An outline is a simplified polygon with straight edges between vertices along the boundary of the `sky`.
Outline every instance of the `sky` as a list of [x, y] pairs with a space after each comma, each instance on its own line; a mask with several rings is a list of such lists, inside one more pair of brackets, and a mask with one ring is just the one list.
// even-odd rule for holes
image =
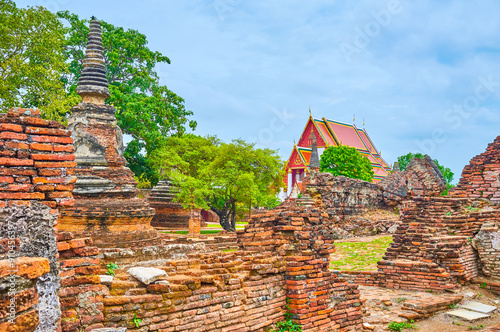
[[140, 1], [16, 0], [18, 7], [43, 6], [52, 11], [67, 10], [85, 18], [95, 16], [114, 25], [137, 30], [147, 36], [149, 48], [170, 57], [171, 64], [161, 64], [157, 68], [162, 83], [184, 99], [186, 108], [193, 111], [198, 125], [195, 133], [202, 135], [216, 135], [225, 141], [238, 138], [257, 143], [258, 147], [277, 149], [283, 159], [287, 159], [305, 127], [311, 109], [313, 117], [330, 119], [364, 126], [386, 161], [392, 164], [401, 155], [411, 152], [426, 153], [454, 171], [457, 183], [464, 166], [500, 134], [500, 1], [488, 0], [479, 1], [381, 0], [377, 1], [275, 0], [144, 0]]

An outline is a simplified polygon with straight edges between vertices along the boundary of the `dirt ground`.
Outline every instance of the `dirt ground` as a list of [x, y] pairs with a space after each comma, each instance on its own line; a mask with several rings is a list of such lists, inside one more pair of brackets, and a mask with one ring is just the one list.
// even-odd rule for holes
[[[360, 290], [361, 298], [366, 300], [364, 307], [365, 313], [364, 321], [375, 326], [374, 332], [383, 331], [390, 331], [387, 327], [391, 321], [402, 322], [407, 320], [398, 316], [398, 313], [402, 311], [402, 306], [405, 300], [414, 300], [447, 295], [460, 295], [464, 296], [460, 304], [465, 304], [472, 301], [475, 301], [494, 306], [500, 307], [500, 297], [492, 294], [476, 285], [470, 285], [455, 293], [444, 292], [440, 293], [432, 293], [402, 290], [397, 290], [374, 287], [360, 286]], [[414, 324], [416, 328], [403, 330], [404, 331], [441, 332], [449, 332], [470, 331], [481, 325], [485, 327], [477, 329], [477, 331], [482, 331], [486, 328], [496, 324], [500, 324], [500, 310], [497, 310], [488, 318], [471, 322], [457, 318], [455, 319], [445, 313], [448, 309], [443, 311], [435, 313], [430, 317], [422, 320], [417, 320]], [[389, 306], [386, 301], [391, 301]]]

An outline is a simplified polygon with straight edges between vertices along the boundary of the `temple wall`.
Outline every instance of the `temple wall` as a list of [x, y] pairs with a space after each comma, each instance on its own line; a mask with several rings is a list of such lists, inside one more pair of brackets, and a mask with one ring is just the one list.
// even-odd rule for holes
[[485, 152], [474, 157], [464, 169], [457, 187], [453, 190], [452, 195], [457, 197], [480, 198], [485, 198], [497, 203], [500, 202], [500, 135], [493, 142], [489, 144]]

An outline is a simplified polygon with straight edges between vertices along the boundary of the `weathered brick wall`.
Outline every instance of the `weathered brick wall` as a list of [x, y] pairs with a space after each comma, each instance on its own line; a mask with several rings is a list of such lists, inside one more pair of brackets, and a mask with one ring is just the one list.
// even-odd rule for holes
[[[187, 260], [169, 261], [157, 267], [167, 272], [167, 276], [147, 285], [130, 276], [125, 270], [118, 270], [112, 281], [105, 286], [104, 309], [104, 325], [108, 327], [127, 327], [131, 330], [149, 331], [264, 331], [264, 327], [283, 319], [283, 306], [285, 302], [284, 280], [283, 276], [284, 264], [273, 257], [261, 254], [249, 256], [240, 252], [219, 253], [209, 254], [192, 254]], [[134, 317], [141, 319], [137, 328], [133, 323]]]
[[489, 144], [485, 152], [474, 157], [466, 167], [463, 170], [460, 181], [457, 186], [453, 191], [452, 194], [457, 197], [482, 198], [486, 198], [497, 203], [500, 203], [500, 135], [493, 142]]
[[[12, 287], [1, 289], [0, 296], [2, 302], [15, 298], [15, 324], [7, 321], [9, 317], [0, 314], [0, 331], [33, 331], [38, 327], [37, 331], [45, 331], [54, 330], [59, 323], [60, 311], [57, 296], [59, 280], [56, 239], [54, 229], [58, 215], [57, 208], [71, 206], [74, 202], [71, 192], [76, 179], [73, 175], [75, 168], [71, 132], [56, 122], [40, 119], [40, 111], [31, 109], [14, 108], [0, 115], [0, 242], [2, 246], [0, 250], [0, 266], [16, 267], [9, 271], [3, 271], [0, 282], [11, 282]], [[9, 275], [14, 278], [8, 280]]]
[[500, 278], [500, 222], [498, 220], [483, 224], [478, 234], [474, 237], [473, 242], [474, 247], [477, 249], [481, 262], [482, 271], [484, 275], [489, 277]]
[[71, 206], [74, 202], [71, 192], [76, 181], [74, 174], [74, 159], [71, 132], [67, 130], [57, 122], [40, 119], [40, 110], [13, 108], [5, 114], [0, 114], [0, 206], [13, 203], [26, 204], [32, 200], [36, 200], [53, 208], [60, 206]]
[[412, 159], [404, 171], [394, 171], [379, 183], [383, 190], [383, 194], [386, 204], [393, 206], [399, 204], [404, 200], [412, 197], [437, 196], [441, 194], [446, 188], [446, 183], [441, 172], [433, 160], [427, 154], [424, 159], [416, 158]]
[[463, 199], [436, 197], [426, 197], [416, 198], [405, 206], [403, 222], [398, 228], [394, 236], [394, 241], [388, 249], [383, 260], [378, 263], [380, 280], [380, 285], [385, 287], [431, 289], [454, 288], [461, 283], [467, 282], [479, 275], [479, 259], [477, 253], [472, 247], [471, 240], [485, 222], [489, 220], [499, 220], [499, 211], [488, 206], [484, 206], [484, 203]]
[[313, 199], [315, 203], [325, 211], [330, 217], [334, 217], [340, 219], [346, 216], [360, 214], [374, 208], [384, 207], [385, 205], [381, 192], [381, 188], [376, 184], [356, 179], [349, 178], [341, 176], [335, 176], [330, 173], [315, 173], [303, 180], [308, 194]]
[[360, 329], [361, 319], [359, 292], [356, 285], [351, 285], [328, 270], [329, 262], [329, 256], [334, 250], [334, 244], [335, 234], [330, 227], [331, 221], [327, 214], [316, 208], [307, 208], [299, 206], [284, 206], [281, 210], [277, 209], [263, 215], [251, 218], [248, 226], [244, 232], [238, 233], [238, 239], [242, 249], [252, 252], [270, 252], [286, 262], [286, 271], [285, 275], [287, 295], [290, 299], [290, 307], [296, 321], [302, 325], [305, 331], [317, 331]]
[[95, 328], [105, 327], [102, 323], [104, 319], [103, 310], [104, 308], [103, 303], [104, 287], [101, 283], [98, 274], [100, 270], [99, 261], [99, 248], [92, 246], [92, 239], [88, 238], [82, 238], [74, 239], [72, 234], [67, 232], [57, 232], [57, 243], [59, 255], [61, 286], [58, 293], [61, 307], [61, 331], [68, 332], [89, 331]]
[[439, 196], [446, 188], [446, 182], [441, 172], [433, 160], [427, 154], [424, 159], [416, 158], [412, 159], [404, 172], [406, 178], [408, 190], [412, 197], [435, 196]]
[[50, 271], [49, 260], [46, 258], [36, 257], [19, 257], [13, 265], [7, 260], [0, 260], [0, 283], [8, 287], [0, 292], [0, 331], [24, 331], [28, 332], [35, 331], [40, 321], [39, 311], [36, 308], [39, 298], [38, 291], [36, 285], [38, 279]]

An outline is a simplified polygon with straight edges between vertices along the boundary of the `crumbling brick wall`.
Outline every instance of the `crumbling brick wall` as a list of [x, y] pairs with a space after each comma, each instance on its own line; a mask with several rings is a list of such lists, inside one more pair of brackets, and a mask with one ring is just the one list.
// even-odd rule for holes
[[383, 194], [386, 204], [391, 205], [396, 205], [400, 203], [404, 200], [412, 197], [439, 196], [446, 188], [446, 182], [441, 172], [433, 160], [427, 155], [423, 158], [413, 158], [404, 171], [395, 170], [379, 183], [383, 190]]
[[500, 224], [499, 219], [495, 221], [491, 221], [483, 224], [478, 234], [473, 238], [473, 245], [478, 251], [481, 262], [482, 271], [485, 276], [500, 279]]
[[74, 159], [71, 133], [57, 122], [41, 119], [39, 110], [14, 108], [5, 113], [0, 114], [0, 242], [3, 246], [0, 250], [1, 265], [17, 266], [18, 270], [4, 274], [0, 278], [3, 282], [9, 275], [14, 276], [12, 289], [4, 288], [0, 293], [1, 301], [15, 299], [15, 319], [13, 325], [5, 315], [0, 315], [1, 330], [17, 329], [25, 331], [47, 331], [55, 329], [59, 323], [60, 313], [57, 291], [59, 284], [56, 238], [54, 228], [58, 215], [57, 207], [70, 206], [74, 203], [71, 192], [76, 179], [73, 175]]
[[321, 207], [329, 216], [341, 218], [345, 216], [360, 214], [371, 208], [384, 207], [385, 205], [381, 193], [381, 189], [378, 185], [373, 183], [341, 176], [335, 176], [330, 173], [315, 173], [304, 180], [307, 194], [311, 196], [317, 206]]
[[466, 167], [463, 170], [460, 181], [457, 186], [452, 192], [453, 195], [457, 197], [482, 198], [490, 199], [492, 201], [496, 203], [500, 203], [500, 135], [493, 142], [489, 144], [485, 152], [474, 157]]
[[492, 219], [497, 220], [500, 216], [497, 210], [478, 202], [474, 202], [470, 200], [444, 197], [415, 198], [404, 210], [403, 223], [398, 228], [394, 236], [394, 241], [388, 249], [383, 260], [378, 263], [380, 281], [380, 285], [385, 287], [415, 289], [437, 289], [456, 288], [460, 284], [471, 281], [475, 277], [479, 275], [479, 258], [477, 252], [472, 248], [471, 240], [485, 222]]
[[107, 327], [127, 327], [134, 330], [133, 318], [140, 318], [139, 329], [169, 331], [185, 330], [194, 331], [264, 331], [278, 321], [284, 320], [286, 297], [290, 299], [290, 305], [295, 321], [302, 325], [305, 331], [318, 331], [359, 329], [361, 322], [361, 303], [356, 285], [351, 285], [328, 271], [329, 255], [334, 248], [332, 231], [328, 229], [328, 216], [316, 209], [309, 210], [299, 207], [287, 207], [282, 210], [276, 210], [251, 218], [247, 229], [238, 232], [239, 251], [230, 252], [194, 253], [181, 260], [168, 260], [154, 266], [164, 271], [169, 275], [148, 284], [140, 282], [127, 273], [127, 268], [118, 270], [112, 281], [107, 282], [103, 292], [104, 316], [103, 325]]
[[0, 205], [15, 204], [28, 204], [32, 199], [54, 208], [61, 206], [71, 206], [74, 202], [71, 192], [77, 179], [73, 176], [76, 165], [74, 159], [71, 132], [66, 130], [57, 121], [48, 121], [40, 118], [40, 110], [13, 108], [5, 114], [0, 114]]

